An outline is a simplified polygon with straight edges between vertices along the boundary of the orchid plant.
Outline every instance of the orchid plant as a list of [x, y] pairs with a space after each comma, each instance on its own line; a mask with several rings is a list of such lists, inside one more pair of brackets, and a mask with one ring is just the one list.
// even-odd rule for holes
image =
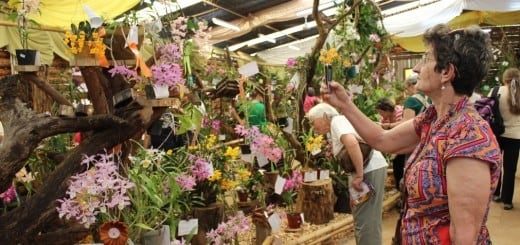
[[120, 215], [122, 209], [131, 204], [128, 194], [129, 190], [135, 186], [135, 184], [119, 174], [116, 159], [112, 154], [105, 153], [89, 156], [85, 156], [81, 163], [87, 167], [87, 171], [72, 176], [66, 193], [67, 197], [57, 200], [61, 204], [57, 208], [60, 218], [73, 219], [87, 228], [94, 224], [99, 216], [105, 216], [107, 220], [117, 220]]
[[294, 205], [295, 198], [299, 189], [301, 188], [303, 181], [303, 177], [300, 171], [292, 171], [288, 179], [286, 179], [281, 196], [286, 206], [286, 209], [287, 213], [293, 213], [296, 211]]
[[156, 33], [150, 33], [149, 37], [151, 37], [154, 48], [155, 62], [150, 68], [141, 66], [138, 73], [138, 67], [132, 68], [125, 65], [116, 65], [109, 71], [113, 77], [118, 74], [123, 76], [129, 82], [135, 82], [139, 88], [144, 87], [142, 82], [146, 82], [152, 85], [159, 87], [166, 86], [169, 90], [183, 94], [185, 86], [191, 86], [191, 84], [187, 84], [188, 78], [191, 77], [191, 63], [190, 58], [196, 47], [198, 52], [202, 52], [208, 47], [209, 33], [210, 29], [205, 21], [199, 21], [195, 19], [189, 19], [181, 16], [168, 22], [170, 31], [168, 38], [162, 38]]
[[268, 135], [261, 133], [258, 127], [254, 126], [250, 128], [247, 128], [242, 125], [238, 125], [235, 127], [235, 131], [238, 135], [246, 138], [246, 142], [250, 143], [252, 152], [258, 156], [259, 155], [265, 156], [267, 159], [273, 163], [277, 163], [281, 160], [283, 151], [282, 148], [277, 145], [272, 137]]
[[238, 211], [235, 216], [229, 216], [226, 222], [220, 223], [217, 228], [210, 231], [206, 233], [208, 240], [209, 244], [221, 245], [226, 244], [233, 244], [233, 241], [237, 241], [236, 244], [238, 244], [237, 237], [239, 233], [248, 232], [251, 228], [251, 222], [249, 218], [245, 216], [242, 211]]

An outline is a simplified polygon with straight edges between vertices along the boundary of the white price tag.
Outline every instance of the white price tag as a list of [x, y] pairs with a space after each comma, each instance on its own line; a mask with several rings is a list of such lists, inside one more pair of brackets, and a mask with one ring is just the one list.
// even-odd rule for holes
[[310, 172], [305, 172], [304, 175], [304, 182], [311, 182], [316, 181], [318, 176], [317, 175], [317, 171], [312, 171]]
[[265, 155], [264, 155], [257, 153], [256, 152], [256, 156], [258, 164], [260, 168], [268, 164], [269, 162]]
[[259, 73], [259, 69], [257, 63], [253, 61], [253, 62], [248, 63], [240, 67], [239, 68], [238, 70], [239, 74], [244, 75], [248, 77], [256, 74]]
[[272, 231], [273, 232], [277, 232], [279, 231], [281, 227], [282, 221], [279, 215], [275, 211], [268, 219], [268, 221], [271, 227]]
[[198, 233], [198, 219], [191, 219], [189, 220], [180, 220], [178, 227], [178, 236], [182, 236], [191, 234], [195, 234]]
[[330, 171], [331, 170], [320, 170], [320, 178], [318, 179], [322, 180], [326, 180], [329, 179]]
[[279, 195], [283, 192], [283, 188], [285, 184], [286, 180], [286, 179], [281, 177], [278, 175], [276, 179], [274, 190], [275, 193]]

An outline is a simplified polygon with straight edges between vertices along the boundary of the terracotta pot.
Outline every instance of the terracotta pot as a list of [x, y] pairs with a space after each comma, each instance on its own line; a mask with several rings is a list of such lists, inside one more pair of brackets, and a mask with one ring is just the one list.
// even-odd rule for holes
[[301, 214], [299, 213], [289, 213], [287, 214], [288, 228], [293, 229], [298, 229], [300, 228], [302, 223]]

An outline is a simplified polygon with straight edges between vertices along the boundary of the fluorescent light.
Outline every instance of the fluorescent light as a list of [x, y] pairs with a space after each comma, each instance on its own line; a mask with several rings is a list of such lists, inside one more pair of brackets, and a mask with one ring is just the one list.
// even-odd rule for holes
[[288, 48], [298, 51], [301, 49], [293, 45], [289, 45]]
[[[136, 12], [139, 21], [151, 20], [158, 17], [166, 15], [166, 14], [175, 12], [179, 10], [179, 9], [183, 9], [196, 4], [202, 2], [202, 0], [178, 0], [174, 3], [167, 1], [154, 1], [152, 7], [150, 8], [147, 7]], [[144, 2], [150, 4], [152, 1], [150, 0], [144, 0]], [[117, 20], [118, 21], [122, 21], [123, 17]]]
[[[300, 17], [307, 16], [312, 14], [312, 8], [307, 8], [296, 12], [295, 15]], [[334, 6], [335, 4], [334, 0], [329, 2], [323, 3], [318, 6], [318, 11], [320, 11]]]
[[229, 22], [216, 18], [212, 18], [212, 22], [217, 25], [233, 30], [238, 31], [240, 30], [240, 27]]
[[276, 39], [274, 38], [267, 37], [267, 36], [263, 34], [259, 34], [258, 36], [260, 36], [258, 37], [268, 42], [275, 43], [276, 43]]
[[247, 42], [243, 42], [241, 43], [237, 43], [239, 44], [232, 45], [228, 47], [229, 51], [233, 51], [232, 52], [237, 50], [243, 47], [248, 45]]

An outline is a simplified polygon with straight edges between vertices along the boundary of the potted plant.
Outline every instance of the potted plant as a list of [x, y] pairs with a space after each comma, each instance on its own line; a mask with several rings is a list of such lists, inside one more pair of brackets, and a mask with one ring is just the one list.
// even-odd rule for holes
[[105, 55], [106, 46], [103, 42], [104, 31], [104, 27], [92, 28], [88, 21], [82, 21], [77, 24], [71, 24], [71, 29], [65, 33], [63, 41], [69, 47], [65, 52], [74, 56], [74, 62], [71, 62], [71, 65], [80, 66], [99, 66], [108, 67], [109, 63]]
[[29, 27], [29, 23], [36, 25], [38, 25], [35, 21], [29, 18], [29, 15], [39, 11], [40, 0], [21, 0], [23, 1], [17, 2], [13, 5], [8, 5], [10, 13], [9, 14], [8, 19], [15, 21], [17, 24], [22, 49], [17, 49], [16, 54], [18, 65], [39, 65], [39, 56], [37, 50], [32, 50], [28, 48]]
[[302, 223], [301, 213], [296, 211], [295, 207], [295, 200], [298, 190], [302, 187], [303, 178], [300, 171], [291, 171], [291, 174], [288, 179], [286, 179], [281, 196], [286, 206], [286, 211], [288, 223], [288, 229], [299, 229]]

